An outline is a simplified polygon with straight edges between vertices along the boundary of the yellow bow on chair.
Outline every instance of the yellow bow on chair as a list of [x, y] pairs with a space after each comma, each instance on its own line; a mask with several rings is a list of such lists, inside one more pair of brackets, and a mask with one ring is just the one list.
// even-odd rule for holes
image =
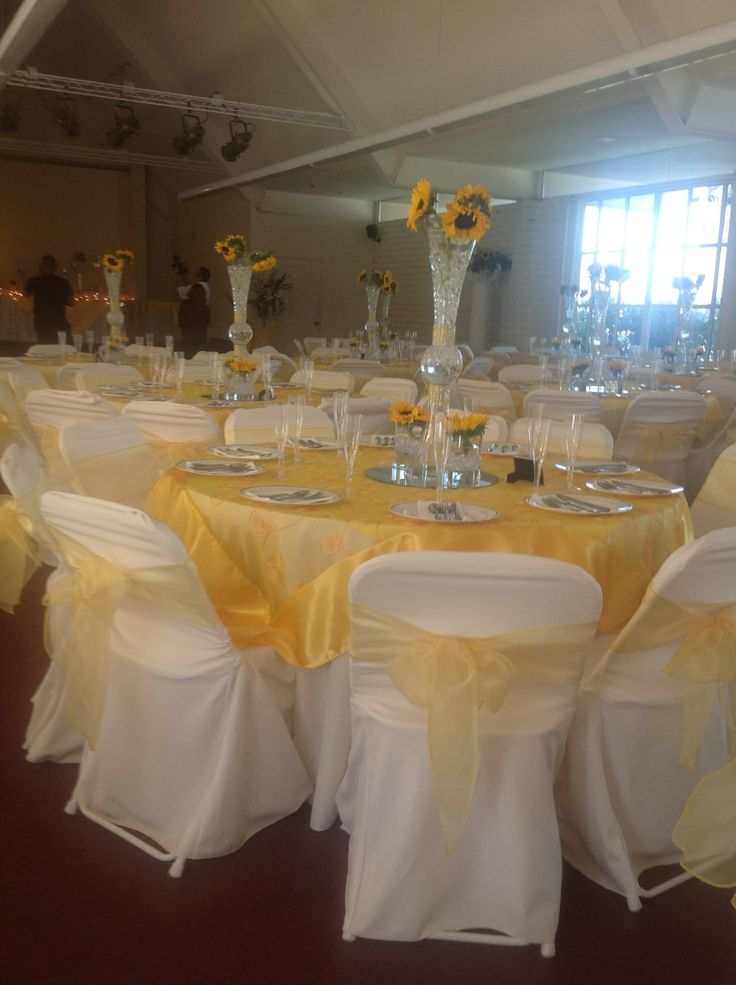
[[[67, 677], [65, 709], [70, 719], [94, 747], [98, 733], [106, 694], [111, 630], [114, 616], [123, 599], [130, 594], [159, 608], [172, 615], [200, 625], [215, 625], [219, 621], [201, 585], [194, 565], [190, 562], [152, 567], [122, 568], [89, 550], [81, 544], [55, 531], [54, 535], [62, 552], [67, 570], [51, 583], [43, 601], [47, 608], [45, 639], [47, 652], [64, 670]], [[58, 607], [59, 620], [52, 626], [50, 616], [53, 607]]]
[[448, 854], [456, 847], [467, 819], [473, 798], [480, 764], [479, 711], [482, 704], [495, 713], [501, 709], [512, 681], [518, 679], [557, 684], [575, 684], [580, 677], [583, 649], [595, 633], [596, 623], [548, 627], [483, 638], [462, 638], [441, 636], [374, 609], [355, 604], [351, 605], [351, 653], [353, 660], [386, 664], [392, 682], [410, 703], [428, 711], [428, 742], [433, 775], [433, 789]]
[[687, 455], [697, 430], [698, 422], [666, 422], [650, 423], [634, 421], [626, 425], [624, 440], [636, 439], [639, 464], [648, 471], [657, 472], [657, 466], [664, 459], [670, 458], [681, 459]]
[[35, 543], [30, 534], [27, 524], [13, 496], [0, 496], [0, 609], [9, 613], [13, 613], [15, 606], [19, 603], [24, 586], [40, 564]]

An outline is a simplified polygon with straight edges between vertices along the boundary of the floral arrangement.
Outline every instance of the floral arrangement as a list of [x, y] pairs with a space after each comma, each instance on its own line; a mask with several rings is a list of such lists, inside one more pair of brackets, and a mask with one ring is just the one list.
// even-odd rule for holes
[[257, 363], [252, 359], [242, 357], [232, 356], [225, 360], [225, 367], [232, 373], [243, 374], [243, 375], [251, 373], [255, 371], [257, 367]]
[[388, 294], [395, 295], [397, 288], [397, 283], [395, 280], [391, 271], [387, 269], [382, 274], [381, 292], [384, 294]]
[[287, 273], [280, 273], [274, 268], [269, 272], [259, 271], [255, 275], [248, 304], [254, 305], [260, 318], [264, 319], [281, 314], [285, 308], [288, 300], [286, 294], [292, 287], [291, 279]]
[[473, 273], [493, 275], [496, 271], [503, 273], [509, 271], [512, 267], [512, 261], [509, 255], [492, 249], [486, 250], [476, 250], [473, 255], [468, 266], [468, 270]]
[[607, 365], [612, 375], [616, 378], [621, 378], [628, 364], [625, 359], [617, 358], [608, 359]]
[[397, 284], [390, 270], [381, 271], [374, 268], [370, 273], [367, 269], [363, 269], [357, 274], [356, 281], [358, 283], [363, 284], [367, 287], [376, 287], [386, 294], [390, 293], [394, 295], [397, 289]]
[[254, 251], [248, 254], [246, 238], [241, 234], [228, 234], [224, 239], [217, 241], [214, 245], [215, 251], [220, 254], [227, 264], [237, 264], [243, 266], [249, 266], [256, 272], [273, 269], [276, 265], [276, 258], [272, 251]]
[[582, 376], [591, 363], [590, 357], [582, 356], [581, 357], [575, 358], [572, 363], [572, 374], [576, 376]]
[[414, 437], [422, 437], [428, 425], [430, 417], [428, 409], [402, 401], [398, 401], [390, 406], [391, 421]]
[[696, 292], [701, 287], [705, 280], [705, 276], [701, 274], [694, 280], [687, 276], [673, 277], [672, 286], [679, 291], [691, 291]]
[[588, 271], [593, 289], [598, 290], [610, 290], [611, 283], [615, 282], [620, 285], [630, 277], [630, 271], [624, 267], [614, 264], [602, 265], [596, 261], [588, 266]]
[[451, 414], [447, 416], [445, 424], [449, 433], [460, 438], [463, 452], [469, 452], [472, 446], [483, 434], [489, 416], [478, 413], [468, 413], [463, 415]]
[[[440, 216], [443, 231], [449, 239], [462, 240], [480, 240], [490, 227], [491, 199], [486, 189], [481, 186], [467, 185], [457, 190], [454, 200]], [[437, 194], [426, 179], [421, 179], [412, 190], [411, 203], [407, 220], [407, 227], [413, 231], [417, 231], [417, 226], [427, 215], [437, 215]]]
[[560, 294], [564, 299], [572, 301], [574, 298], [581, 302], [586, 298], [589, 292], [585, 289], [581, 290], [580, 289], [578, 284], [572, 283], [574, 284], [563, 284], [560, 288]]
[[134, 255], [131, 250], [121, 248], [101, 254], [95, 258], [94, 263], [95, 267], [100, 267], [109, 272], [114, 272], [122, 270], [123, 268], [134, 261]]

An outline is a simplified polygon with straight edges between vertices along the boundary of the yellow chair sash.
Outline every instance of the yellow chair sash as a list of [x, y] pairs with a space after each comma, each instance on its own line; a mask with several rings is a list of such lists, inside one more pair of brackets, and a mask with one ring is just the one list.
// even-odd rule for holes
[[0, 609], [11, 614], [20, 600], [24, 586], [40, 564], [35, 544], [30, 534], [29, 525], [18, 506], [17, 500], [10, 496], [0, 496]]
[[[148, 603], [174, 616], [199, 625], [216, 625], [219, 621], [202, 587], [195, 566], [190, 562], [153, 567], [127, 568], [116, 565], [94, 553], [78, 542], [55, 531], [54, 534], [69, 571], [52, 583], [43, 601], [48, 608], [45, 627], [47, 653], [64, 669], [67, 678], [66, 709], [70, 719], [94, 747], [98, 733], [106, 692], [111, 627], [115, 613], [123, 599], [130, 596]], [[61, 606], [65, 609], [51, 633], [49, 612], [52, 606]]]
[[374, 609], [355, 604], [351, 606], [351, 653], [353, 660], [386, 664], [392, 682], [410, 703], [428, 711], [428, 742], [433, 774], [433, 790], [448, 853], [456, 846], [466, 822], [474, 794], [480, 761], [479, 709], [482, 704], [495, 713], [502, 707], [513, 679], [555, 684], [575, 684], [580, 677], [583, 651], [596, 632], [596, 623], [546, 627], [482, 638], [443, 637]]
[[122, 503], [129, 502], [137, 497], [143, 497], [155, 484], [158, 479], [158, 471], [150, 448], [145, 443], [133, 447], [96, 456], [70, 464], [73, 488], [80, 494]]
[[635, 442], [637, 449], [638, 463], [647, 470], [656, 472], [658, 463], [668, 459], [683, 459], [691, 447], [699, 425], [699, 421], [679, 422], [646, 422], [632, 421], [626, 423], [622, 443]]
[[736, 514], [736, 460], [723, 458], [721, 455], [714, 463], [701, 490], [697, 496], [697, 502], [708, 504]]
[[206, 448], [218, 443], [217, 435], [211, 434], [206, 438], [192, 441], [174, 442], [146, 433], [145, 434], [146, 440], [154, 456], [160, 470], [165, 471], [174, 466], [180, 461], [194, 459], [202, 459], [207, 457]]

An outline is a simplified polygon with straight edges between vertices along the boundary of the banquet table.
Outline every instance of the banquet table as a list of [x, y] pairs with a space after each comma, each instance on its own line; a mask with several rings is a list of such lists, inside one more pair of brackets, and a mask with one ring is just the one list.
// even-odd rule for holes
[[[395, 515], [389, 510], [392, 503], [433, 499], [433, 491], [377, 482], [364, 474], [366, 468], [392, 461], [391, 449], [364, 447], [359, 450], [352, 495], [332, 504], [299, 507], [261, 503], [244, 498], [239, 490], [262, 483], [343, 491], [344, 463], [334, 451], [303, 451], [301, 463], [288, 462], [284, 478], [277, 478], [275, 465], [265, 462], [266, 472], [252, 478], [193, 475], [172, 468], [159, 481], [149, 496], [146, 509], [177, 532], [199, 569], [205, 588], [237, 645], [269, 644], [293, 665], [313, 667], [326, 663], [349, 649], [347, 585], [351, 572], [362, 562], [380, 554], [403, 550], [508, 551], [551, 557], [580, 565], [601, 583], [604, 599], [599, 633], [613, 632], [634, 613], [650, 580], [668, 555], [692, 537], [690, 514], [683, 495], [634, 499], [632, 512], [615, 516], [565, 515], [542, 511], [525, 503], [531, 484], [505, 482], [513, 461], [508, 457], [483, 456], [483, 469], [500, 479], [494, 486], [453, 491], [453, 500], [497, 509], [501, 516], [488, 522], [456, 524], [422, 522]], [[546, 469], [546, 491], [563, 490], [565, 476], [550, 464]]]
[[80, 368], [94, 362], [96, 358], [94, 354], [85, 353], [75, 354], [69, 354], [62, 357], [46, 357], [38, 358], [31, 356], [24, 356], [20, 357], [21, 364], [35, 369], [43, 375], [48, 385], [53, 388], [57, 386], [57, 379], [60, 368], [71, 363], [79, 364]]

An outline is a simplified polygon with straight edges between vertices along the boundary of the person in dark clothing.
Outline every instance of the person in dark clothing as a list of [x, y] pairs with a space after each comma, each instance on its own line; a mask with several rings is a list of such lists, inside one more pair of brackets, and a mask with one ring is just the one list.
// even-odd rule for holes
[[34, 298], [34, 326], [39, 343], [57, 343], [58, 332], [69, 328], [64, 309], [75, 304], [70, 282], [56, 274], [57, 262], [53, 256], [45, 255], [41, 260], [38, 276], [30, 278], [25, 285], [23, 294]]
[[181, 331], [183, 352], [189, 356], [207, 345], [207, 331], [210, 319], [210, 315], [204, 287], [201, 283], [193, 283], [189, 289], [187, 297], [180, 302], [178, 317], [178, 323]]

